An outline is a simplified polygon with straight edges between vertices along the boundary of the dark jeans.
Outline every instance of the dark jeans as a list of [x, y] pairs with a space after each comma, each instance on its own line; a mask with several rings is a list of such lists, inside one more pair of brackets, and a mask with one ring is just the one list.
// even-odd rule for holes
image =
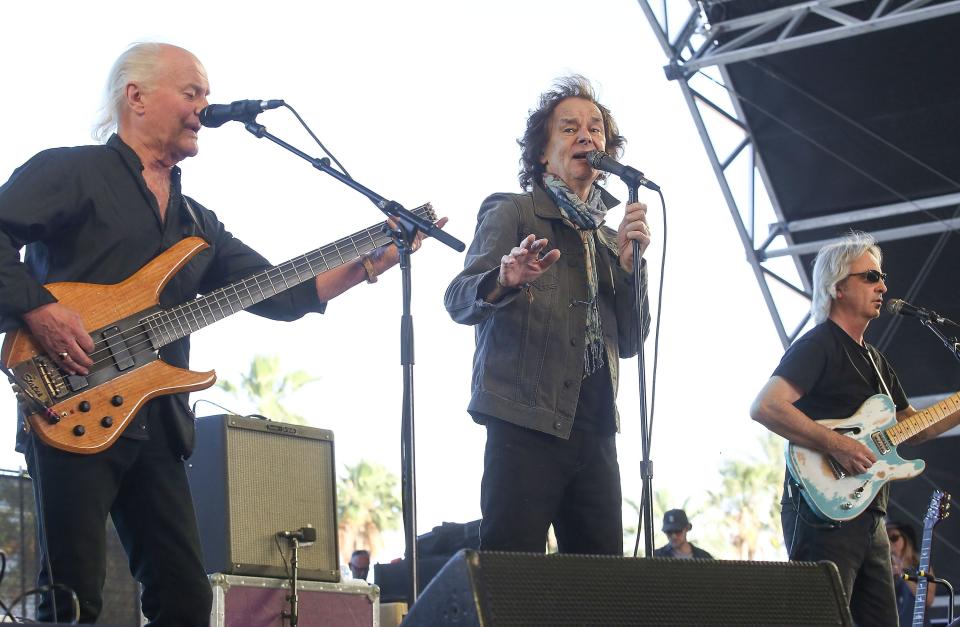
[[782, 505], [781, 517], [785, 544], [792, 561], [812, 561], [829, 560], [837, 565], [854, 621], [862, 627], [897, 627], [898, 620], [890, 557], [890, 549], [882, 514], [871, 509], [852, 520], [833, 527], [818, 518], [802, 499], [794, 487], [794, 499]]
[[482, 519], [480, 533], [482, 550], [491, 550], [544, 553], [549, 525], [554, 525], [560, 552], [567, 553], [623, 555], [621, 486], [614, 435], [603, 435], [575, 430], [567, 440], [491, 418], [488, 422], [481, 495]]
[[[79, 596], [82, 622], [94, 622], [102, 607], [102, 591], [105, 575], [106, 516], [111, 515], [129, 559], [131, 572], [143, 588], [140, 604], [151, 625], [190, 626], [208, 625], [213, 595], [203, 567], [197, 525], [183, 463], [170, 451], [162, 424], [150, 424], [151, 440], [118, 439], [108, 450], [92, 455], [78, 455], [51, 448], [38, 441], [28, 447], [27, 460], [38, 504], [42, 502], [47, 544], [41, 547], [41, 570], [37, 582], [42, 586], [51, 583], [44, 558], [49, 555], [55, 583], [67, 585]], [[51, 595], [44, 595], [38, 612], [40, 620], [66, 622], [73, 616], [69, 594], [57, 591], [57, 618], [53, 614]]]

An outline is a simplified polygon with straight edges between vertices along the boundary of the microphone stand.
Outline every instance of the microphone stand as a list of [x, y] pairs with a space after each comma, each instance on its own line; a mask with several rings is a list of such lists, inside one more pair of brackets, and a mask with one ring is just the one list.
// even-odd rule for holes
[[956, 337], [948, 338], [940, 329], [932, 319], [921, 319], [921, 323], [942, 341], [945, 346], [954, 356], [960, 362], [960, 342]]
[[411, 284], [410, 252], [412, 244], [418, 232], [434, 238], [460, 253], [465, 249], [465, 244], [425, 219], [421, 218], [395, 201], [390, 201], [330, 166], [329, 158], [314, 158], [268, 132], [265, 127], [252, 118], [244, 123], [246, 130], [258, 138], [266, 138], [307, 161], [315, 168], [329, 175], [370, 199], [383, 212], [396, 220], [397, 228], [393, 233], [394, 241], [398, 247], [403, 287], [403, 312], [401, 322], [401, 361], [403, 369], [403, 403], [401, 432], [402, 488], [402, 503], [405, 537], [405, 556], [409, 560], [410, 592], [410, 605], [416, 602], [418, 594], [417, 563], [418, 559], [416, 518], [415, 439], [413, 380], [413, 366], [414, 344], [412, 318], [410, 314]]
[[[647, 392], [643, 324], [643, 305], [646, 297], [641, 284], [641, 259], [638, 241], [632, 240], [633, 258], [633, 276], [636, 307], [634, 316], [638, 341], [638, 352], [637, 356], [638, 370], [639, 406], [642, 450], [641, 469], [642, 488], [641, 497], [641, 530], [644, 540], [645, 557], [652, 556], [654, 548], [652, 499], [653, 495], [652, 487], [653, 465], [650, 456], [651, 446], [647, 405]], [[628, 204], [638, 203], [638, 189], [646, 180], [642, 173], [632, 168], [627, 168], [619, 176], [628, 187]]]
[[928, 573], [921, 575], [915, 570], [904, 570], [902, 577], [908, 581], [917, 582], [920, 578], [924, 578], [929, 582], [938, 584], [943, 586], [947, 589], [949, 599], [947, 611], [947, 625], [954, 625], [955, 591], [952, 585], [948, 580], [936, 577]]
[[287, 598], [290, 605], [290, 610], [281, 612], [281, 618], [288, 618], [290, 623], [290, 627], [297, 627], [298, 623], [298, 557], [299, 541], [296, 537], [287, 538], [292, 548], [291, 560], [291, 577], [290, 581], [291, 591]]

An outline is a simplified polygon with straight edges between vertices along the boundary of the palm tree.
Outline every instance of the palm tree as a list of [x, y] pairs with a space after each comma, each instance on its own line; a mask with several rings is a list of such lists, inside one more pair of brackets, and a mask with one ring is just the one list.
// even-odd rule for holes
[[720, 492], [710, 492], [709, 504], [723, 515], [722, 526], [726, 528], [738, 559], [754, 559], [761, 544], [776, 549], [782, 545], [779, 511], [779, 495], [783, 477], [782, 439], [769, 432], [762, 440], [762, 455], [759, 459], [745, 460], [727, 460], [721, 465], [722, 485]]
[[338, 484], [338, 528], [341, 557], [348, 559], [354, 549], [368, 549], [373, 555], [383, 547], [382, 532], [399, 529], [401, 519], [401, 503], [398, 494], [398, 478], [382, 465], [362, 460], [355, 465], [346, 466]]
[[217, 386], [236, 398], [251, 403], [255, 408], [255, 412], [272, 420], [295, 424], [308, 424], [303, 417], [288, 410], [285, 402], [290, 396], [304, 386], [319, 379], [302, 370], [286, 373], [282, 373], [279, 356], [270, 356], [256, 355], [252, 359], [248, 373], [241, 375], [241, 380], [239, 384], [226, 380], [218, 382]]

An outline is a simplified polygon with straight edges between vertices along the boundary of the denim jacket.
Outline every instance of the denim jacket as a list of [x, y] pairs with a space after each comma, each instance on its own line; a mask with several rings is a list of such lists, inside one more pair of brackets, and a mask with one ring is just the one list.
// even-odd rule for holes
[[[475, 326], [476, 346], [473, 363], [472, 394], [468, 409], [475, 421], [483, 423], [487, 415], [566, 439], [570, 435], [578, 402], [584, 366], [587, 285], [583, 244], [577, 231], [564, 223], [552, 196], [538, 185], [526, 194], [497, 193], [487, 198], [480, 209], [475, 236], [466, 257], [464, 270], [453, 279], [445, 294], [445, 307], [455, 322]], [[614, 397], [618, 387], [618, 358], [636, 356], [638, 348], [633, 277], [619, 266], [615, 231], [602, 225], [596, 232], [599, 311]], [[530, 233], [548, 240], [547, 250], [559, 248], [562, 256], [526, 290], [513, 290], [495, 304], [482, 300], [497, 280], [501, 258]], [[643, 321], [644, 337], [649, 328], [649, 311], [644, 297]], [[646, 260], [641, 261], [641, 290], [646, 293]], [[604, 190], [604, 201], [609, 208], [618, 202]]]

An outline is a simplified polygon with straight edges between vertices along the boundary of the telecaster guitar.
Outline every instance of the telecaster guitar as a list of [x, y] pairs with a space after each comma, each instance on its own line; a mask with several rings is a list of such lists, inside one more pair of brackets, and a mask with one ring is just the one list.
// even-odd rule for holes
[[898, 455], [897, 446], [914, 435], [933, 425], [960, 409], [960, 392], [933, 405], [902, 421], [897, 422], [895, 405], [891, 398], [881, 394], [875, 395], [866, 400], [854, 415], [846, 419], [822, 420], [818, 422], [860, 442], [873, 451], [877, 460], [864, 474], [850, 475], [832, 458], [814, 450], [790, 443], [786, 446], [786, 462], [789, 473], [801, 487], [801, 494], [811, 509], [823, 519], [837, 521], [851, 520], [864, 511], [887, 482], [915, 477], [925, 469], [923, 460], [904, 460]]
[[[26, 328], [7, 334], [0, 352], [0, 360], [46, 410], [28, 415], [28, 424], [49, 446], [75, 453], [92, 454], [109, 448], [139, 409], [153, 397], [210, 388], [217, 379], [214, 371], [196, 372], [171, 366], [158, 358], [158, 349], [202, 328], [304, 282], [391, 241], [381, 223], [170, 309], [159, 308], [159, 295], [167, 283], [189, 260], [209, 245], [199, 237], [186, 237], [119, 284], [107, 285], [61, 282], [44, 286], [62, 303], [79, 313], [96, 346], [90, 356], [94, 363], [87, 376], [68, 375], [49, 358]], [[430, 204], [415, 209], [413, 213], [432, 222], [437, 220]]]

